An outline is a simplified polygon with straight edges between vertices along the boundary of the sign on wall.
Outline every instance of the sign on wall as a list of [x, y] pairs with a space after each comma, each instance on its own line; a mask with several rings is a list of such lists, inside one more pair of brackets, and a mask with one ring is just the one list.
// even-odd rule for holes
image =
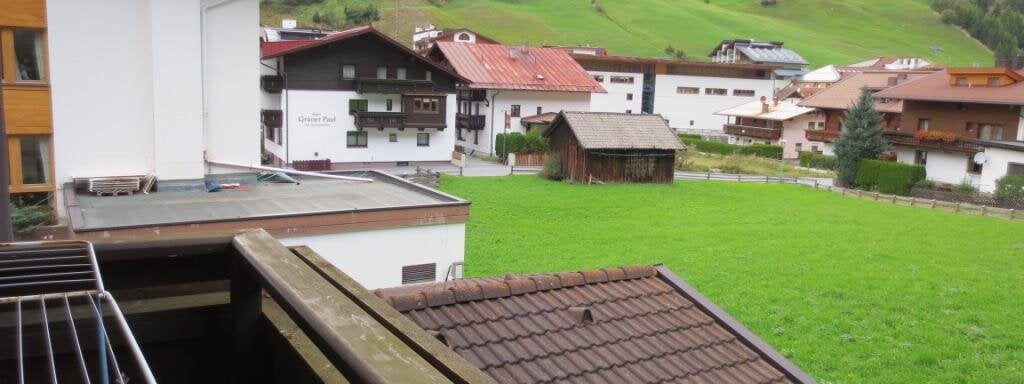
[[309, 113], [307, 114], [301, 114], [297, 116], [297, 121], [300, 126], [309, 127], [330, 126], [337, 122], [337, 118], [335, 114], [319, 113]]

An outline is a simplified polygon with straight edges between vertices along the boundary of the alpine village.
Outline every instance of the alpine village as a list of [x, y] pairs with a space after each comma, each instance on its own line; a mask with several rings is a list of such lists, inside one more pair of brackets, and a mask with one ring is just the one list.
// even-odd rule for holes
[[843, 383], [1024, 383], [1024, 4], [1021, 0], [557, 0], [0, 0], [0, 173], [0, 294], [0, 383]]

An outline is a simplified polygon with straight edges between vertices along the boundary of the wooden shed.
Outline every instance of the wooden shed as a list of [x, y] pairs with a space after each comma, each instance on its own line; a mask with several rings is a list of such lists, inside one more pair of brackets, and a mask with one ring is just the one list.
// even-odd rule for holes
[[561, 160], [564, 178], [586, 184], [596, 182], [639, 182], [672, 183], [676, 150], [686, 149], [663, 118], [656, 114], [635, 114], [600, 112], [561, 112], [543, 133], [550, 140], [551, 154]]

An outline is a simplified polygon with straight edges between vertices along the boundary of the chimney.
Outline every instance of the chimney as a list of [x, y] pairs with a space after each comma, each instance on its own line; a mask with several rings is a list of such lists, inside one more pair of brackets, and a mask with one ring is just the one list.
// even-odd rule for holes
[[765, 96], [761, 96], [760, 99], [761, 104], [762, 108], [761, 109], [762, 113], [766, 113], [769, 112], [769, 106], [767, 102], [767, 98]]
[[891, 77], [887, 78], [887, 86], [892, 87], [890, 86], [894, 86], [898, 84], [898, 77]]
[[773, 97], [773, 106], [775, 106], [777, 107], [779, 103], [779, 99], [777, 97]]

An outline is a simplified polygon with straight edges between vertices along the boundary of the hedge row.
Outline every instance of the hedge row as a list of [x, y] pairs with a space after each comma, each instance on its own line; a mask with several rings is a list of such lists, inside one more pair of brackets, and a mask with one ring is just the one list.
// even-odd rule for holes
[[926, 178], [926, 169], [922, 166], [894, 162], [865, 159], [861, 161], [855, 182], [863, 189], [874, 190], [887, 194], [908, 195], [913, 185]]
[[698, 152], [712, 153], [724, 155], [730, 155], [734, 154], [749, 155], [773, 159], [782, 159], [783, 150], [781, 146], [760, 144], [744, 145], [735, 145], [717, 141], [711, 141], [693, 138], [689, 135], [679, 135], [680, 139], [690, 148], [696, 148]]
[[837, 158], [836, 156], [820, 154], [812, 152], [800, 152], [799, 158], [799, 162], [802, 167], [815, 168], [820, 169], [835, 170], [837, 165]]
[[526, 134], [516, 132], [505, 134], [504, 133], [495, 135], [495, 151], [499, 157], [505, 158], [508, 153], [543, 153], [547, 151], [549, 146], [548, 139], [541, 136], [539, 132], [532, 131]]

